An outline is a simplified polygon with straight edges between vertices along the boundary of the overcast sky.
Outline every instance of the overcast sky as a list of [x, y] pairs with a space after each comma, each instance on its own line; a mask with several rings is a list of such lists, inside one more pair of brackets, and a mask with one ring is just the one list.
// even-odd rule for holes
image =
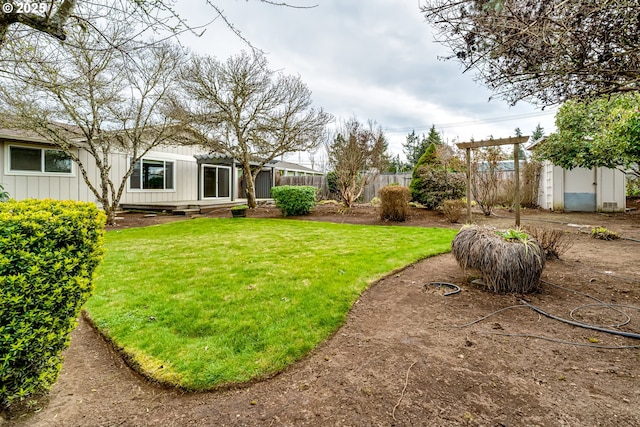
[[[520, 103], [514, 107], [499, 99], [489, 100], [491, 93], [475, 80], [473, 74], [463, 74], [458, 62], [438, 60], [448, 52], [434, 40], [433, 32], [420, 13], [417, 0], [290, 0], [291, 5], [318, 5], [310, 9], [294, 9], [269, 5], [255, 0], [218, 0], [226, 16], [253, 45], [266, 53], [270, 68], [300, 76], [310, 89], [315, 106], [321, 107], [340, 120], [355, 116], [362, 122], [372, 119], [382, 126], [390, 142], [390, 152], [402, 155], [402, 143], [414, 128], [417, 134], [427, 133], [433, 123], [447, 142], [475, 140], [513, 136], [515, 127], [519, 127], [525, 135], [530, 134], [539, 122], [547, 134], [555, 130], [554, 119], [555, 108], [540, 109], [526, 103]], [[201, 38], [184, 35], [180, 37], [184, 45], [199, 53], [208, 54], [223, 60], [248, 47], [219, 19], [209, 25]], [[178, 12], [192, 25], [204, 24], [216, 16], [203, 0], [178, 0]]]

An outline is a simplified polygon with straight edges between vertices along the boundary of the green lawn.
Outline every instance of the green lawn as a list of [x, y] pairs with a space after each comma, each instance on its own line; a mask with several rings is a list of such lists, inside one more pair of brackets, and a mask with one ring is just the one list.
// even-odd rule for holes
[[126, 353], [144, 374], [161, 381], [192, 390], [204, 390], [266, 376], [280, 371], [309, 352], [342, 325], [352, 304], [367, 286], [386, 274], [423, 258], [448, 251], [456, 230], [431, 228], [367, 226], [271, 219], [197, 219], [150, 227], [108, 232], [106, 238], [106, 257], [98, 272], [96, 291], [85, 307], [98, 328]]

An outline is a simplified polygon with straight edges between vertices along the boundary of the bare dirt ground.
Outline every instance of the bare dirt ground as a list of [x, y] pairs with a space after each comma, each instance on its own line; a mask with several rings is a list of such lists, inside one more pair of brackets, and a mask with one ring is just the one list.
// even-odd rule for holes
[[[424, 260], [371, 286], [355, 304], [345, 325], [310, 355], [274, 378], [232, 390], [193, 394], [158, 387], [143, 380], [82, 319], [72, 337], [60, 379], [51, 391], [49, 402], [32, 415], [0, 421], [2, 427], [47, 426], [537, 426], [640, 426], [640, 353], [639, 340], [575, 326], [554, 320], [523, 307], [522, 300], [568, 320], [573, 309], [573, 318], [620, 331], [640, 333], [640, 310], [621, 307], [618, 312], [595, 304], [594, 297], [608, 304], [640, 307], [640, 242], [640, 225], [640, 214], [558, 214], [524, 209], [521, 224], [561, 229], [569, 233], [574, 245], [560, 259], [546, 264], [542, 292], [532, 295], [494, 295], [470, 283], [450, 254]], [[382, 225], [375, 208], [360, 206], [347, 212], [332, 206], [319, 206], [305, 219]], [[401, 225], [461, 227], [447, 222], [442, 215], [414, 208], [410, 219]], [[513, 214], [501, 209], [491, 218], [475, 215], [473, 221], [502, 228], [513, 227]], [[125, 215], [120, 227], [149, 225], [178, 219], [164, 216], [146, 218], [141, 214]], [[593, 226], [603, 226], [628, 238], [612, 241], [594, 240], [586, 234]], [[443, 290], [427, 284], [433, 281], [455, 283], [463, 289], [459, 294], [445, 296]], [[263, 207], [249, 213], [250, 217], [279, 217], [279, 211], [272, 207]], [[205, 216], [231, 216], [227, 208]], [[497, 313], [500, 308], [517, 306]]]

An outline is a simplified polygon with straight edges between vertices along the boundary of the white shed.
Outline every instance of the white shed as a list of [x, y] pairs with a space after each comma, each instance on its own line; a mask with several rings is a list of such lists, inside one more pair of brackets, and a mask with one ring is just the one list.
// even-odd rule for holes
[[538, 202], [539, 206], [546, 209], [561, 211], [606, 212], [624, 212], [626, 205], [626, 178], [624, 173], [616, 169], [600, 167], [591, 169], [579, 168], [569, 170], [554, 165], [549, 162], [543, 162], [539, 185]]

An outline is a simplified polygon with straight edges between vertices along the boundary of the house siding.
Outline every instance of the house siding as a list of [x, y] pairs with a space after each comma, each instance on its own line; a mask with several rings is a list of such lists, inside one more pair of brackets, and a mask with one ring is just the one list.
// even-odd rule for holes
[[[8, 171], [8, 146], [15, 144], [38, 148], [48, 148], [48, 145], [25, 142], [4, 140], [0, 142], [0, 182], [11, 197], [19, 200], [29, 198], [39, 199], [48, 198], [63, 200], [69, 199], [96, 203], [96, 197], [84, 180], [78, 166], [74, 164], [73, 174], [68, 176], [44, 174], [17, 173]], [[198, 200], [198, 172], [196, 160], [193, 156], [203, 150], [194, 147], [184, 146], [166, 146], [157, 148], [147, 154], [144, 158], [167, 160], [174, 162], [174, 189], [166, 190], [142, 190], [130, 189], [128, 181], [122, 193], [121, 203], [173, 202], [173, 201]], [[109, 159], [111, 163], [110, 177], [116, 186], [120, 185], [121, 179], [125, 174], [129, 166], [130, 158], [129, 153], [112, 153]], [[100, 174], [93, 159], [87, 151], [80, 149], [78, 154], [90, 180], [95, 186], [99, 186]]]

